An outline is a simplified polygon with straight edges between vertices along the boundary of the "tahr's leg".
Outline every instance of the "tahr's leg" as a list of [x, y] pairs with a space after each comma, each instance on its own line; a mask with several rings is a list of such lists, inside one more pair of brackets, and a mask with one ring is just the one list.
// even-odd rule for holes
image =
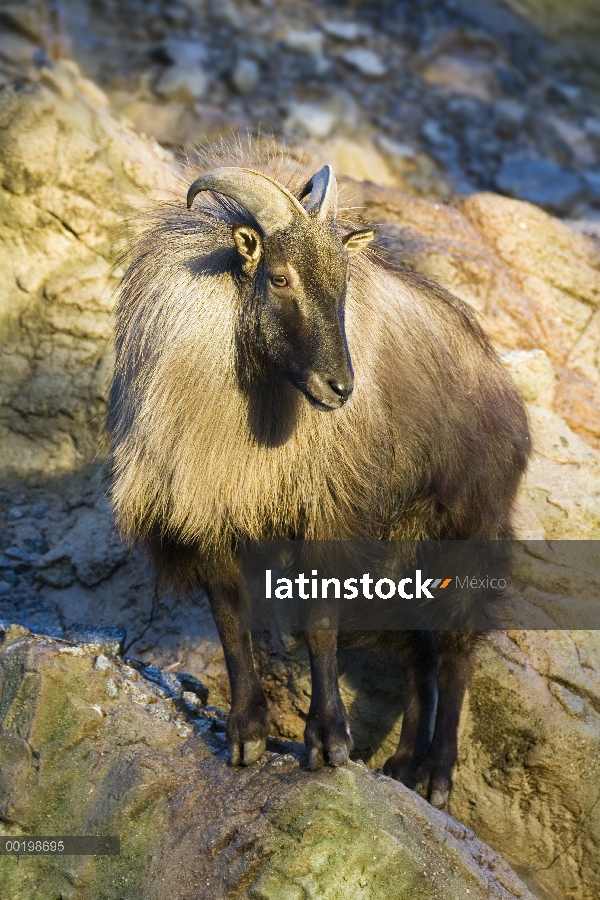
[[257, 760], [265, 750], [268, 731], [268, 716], [267, 703], [257, 677], [253, 659], [250, 632], [239, 630], [239, 599], [236, 591], [224, 591], [216, 588], [209, 591], [211, 607], [223, 648], [231, 687], [231, 708], [227, 721], [226, 731], [232, 765], [249, 765]]
[[476, 636], [471, 632], [447, 632], [438, 634], [438, 704], [434, 734], [427, 756], [419, 768], [416, 778], [415, 790], [429, 801], [434, 806], [442, 808], [446, 805], [452, 783], [453, 770], [458, 756], [458, 725], [465, 694], [470, 680], [474, 665]]
[[414, 788], [418, 768], [425, 758], [430, 746], [434, 728], [437, 702], [436, 641], [434, 632], [416, 631], [409, 634], [410, 655], [408, 662], [409, 673], [408, 700], [403, 719], [401, 734], [397, 750], [386, 762], [383, 768], [384, 774], [401, 782], [410, 788]]
[[310, 659], [312, 685], [311, 702], [304, 734], [304, 739], [308, 754], [309, 768], [314, 771], [323, 761], [332, 766], [339, 766], [347, 763], [349, 753], [353, 745], [348, 725], [348, 717], [339, 691], [336, 652], [337, 634], [334, 630], [311, 630], [304, 632]]

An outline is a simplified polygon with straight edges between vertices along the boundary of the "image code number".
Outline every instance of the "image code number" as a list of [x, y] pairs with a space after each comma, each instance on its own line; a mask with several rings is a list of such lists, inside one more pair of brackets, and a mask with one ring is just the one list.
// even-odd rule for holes
[[0, 836], [0, 855], [120, 855], [120, 838], [115, 836]]

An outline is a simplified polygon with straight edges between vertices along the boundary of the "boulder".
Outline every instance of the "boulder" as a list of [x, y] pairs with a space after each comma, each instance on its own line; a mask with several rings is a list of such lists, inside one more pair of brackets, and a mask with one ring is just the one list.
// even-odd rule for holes
[[404, 787], [357, 764], [309, 773], [297, 744], [273, 743], [255, 766], [234, 770], [228, 766], [220, 711], [176, 699], [121, 658], [89, 653], [84, 647], [36, 637], [15, 626], [5, 636], [0, 653], [0, 835], [15, 838], [30, 835], [101, 835], [120, 838], [120, 855], [0, 857], [0, 894], [27, 900], [35, 896], [117, 900], [193, 900], [197, 898], [253, 900], [341, 900], [418, 897], [428, 900], [490, 900], [533, 900], [533, 895], [500, 857], [448, 814], [436, 810]]
[[139, 137], [127, 125], [115, 119], [101, 90], [79, 75], [73, 63], [45, 69], [42, 84], [5, 89], [0, 96], [0, 154], [2, 161], [0, 196], [0, 293], [0, 440], [3, 450], [0, 462], [0, 475], [50, 475], [76, 468], [96, 453], [111, 366], [110, 312], [120, 271], [114, 264], [134, 230], [132, 216], [144, 208], [148, 194], [159, 198], [172, 174], [159, 145]]
[[555, 367], [558, 379], [552, 406], [568, 425], [594, 447], [600, 448], [600, 360], [596, 351], [600, 338], [600, 258], [595, 241], [529, 203], [487, 193], [474, 194], [463, 201], [460, 209], [371, 185], [351, 183], [346, 190], [353, 203], [360, 206], [363, 219], [381, 223], [380, 230], [387, 244], [401, 254], [410, 266], [432, 276], [476, 309], [486, 330], [501, 353], [517, 349], [543, 349]]

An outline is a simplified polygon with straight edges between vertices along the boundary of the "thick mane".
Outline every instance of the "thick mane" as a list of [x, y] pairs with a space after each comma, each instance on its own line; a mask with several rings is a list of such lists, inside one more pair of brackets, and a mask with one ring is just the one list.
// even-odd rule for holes
[[[113, 498], [121, 531], [138, 538], [157, 533], [208, 552], [227, 546], [239, 538], [292, 537], [317, 538], [377, 538], [390, 533], [401, 516], [409, 523], [411, 504], [419, 511], [420, 531], [429, 532], [421, 504], [431, 494], [456, 505], [459, 478], [469, 457], [486, 469], [488, 429], [498, 429], [498, 407], [507, 406], [507, 417], [518, 415], [510, 387], [471, 311], [432, 282], [378, 258], [377, 250], [354, 259], [346, 304], [346, 335], [357, 382], [351, 403], [331, 414], [313, 409], [296, 389], [283, 380], [240, 383], [239, 325], [247, 303], [231, 232], [233, 224], [254, 224], [248, 213], [234, 202], [204, 194], [191, 212], [180, 204], [161, 207], [134, 248], [117, 307], [117, 364], [108, 414], [113, 443]], [[262, 167], [296, 193], [306, 181], [306, 173], [282, 159]]]

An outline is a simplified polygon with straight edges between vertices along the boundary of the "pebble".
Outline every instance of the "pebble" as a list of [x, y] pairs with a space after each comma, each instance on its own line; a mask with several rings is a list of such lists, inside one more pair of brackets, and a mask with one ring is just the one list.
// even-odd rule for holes
[[326, 20], [321, 23], [321, 27], [327, 35], [336, 39], [349, 42], [354, 42], [361, 36], [361, 29], [357, 22], [346, 21]]
[[387, 69], [380, 57], [374, 52], [370, 50], [356, 47], [345, 51], [342, 57], [345, 62], [365, 76], [376, 78], [383, 77], [386, 73]]
[[173, 65], [182, 66], [196, 66], [207, 61], [208, 57], [207, 49], [205, 45], [198, 41], [194, 41], [180, 40], [171, 38], [166, 40], [161, 44], [161, 48]]
[[44, 518], [48, 510], [47, 506], [43, 504], [37, 504], [31, 507], [30, 512], [31, 516], [37, 519], [41, 519]]
[[202, 705], [200, 700], [194, 692], [188, 691], [184, 691], [182, 696], [184, 701], [195, 710], [199, 709]]
[[287, 131], [300, 132], [317, 139], [324, 139], [330, 135], [336, 123], [336, 116], [328, 110], [313, 104], [298, 103], [291, 106], [288, 116], [283, 126]]
[[260, 69], [258, 65], [253, 59], [242, 58], [237, 63], [232, 73], [231, 78], [232, 83], [239, 92], [244, 95], [249, 94], [254, 92], [260, 80]]
[[552, 160], [527, 158], [505, 161], [496, 177], [496, 184], [499, 190], [511, 196], [549, 208], [559, 210], [574, 202], [582, 191], [583, 184], [581, 178], [567, 171]]
[[15, 521], [23, 518], [24, 513], [21, 509], [17, 507], [13, 507], [8, 511], [7, 518], [10, 521]]
[[94, 668], [98, 670], [105, 670], [111, 667], [111, 664], [108, 658], [103, 654], [99, 654], [96, 658], [94, 665]]
[[166, 69], [155, 84], [155, 91], [166, 99], [184, 102], [201, 100], [206, 96], [208, 88], [208, 78], [204, 71], [197, 65], [175, 65]]
[[428, 120], [423, 125], [421, 131], [423, 136], [431, 145], [439, 150], [450, 151], [454, 151], [456, 147], [456, 143], [451, 136], [444, 132], [439, 122], [435, 120]]
[[399, 157], [403, 159], [411, 159], [415, 157], [416, 153], [414, 147], [391, 139], [381, 134], [376, 137], [376, 142], [380, 150], [385, 154], [392, 157]]
[[515, 135], [524, 122], [527, 115], [527, 109], [524, 105], [513, 99], [509, 98], [498, 101], [494, 105], [494, 112], [497, 122], [497, 130], [500, 135], [506, 137], [511, 137]]
[[319, 31], [304, 31], [292, 29], [287, 32], [284, 42], [287, 48], [296, 52], [308, 54], [316, 54], [322, 52], [324, 41], [324, 35]]

